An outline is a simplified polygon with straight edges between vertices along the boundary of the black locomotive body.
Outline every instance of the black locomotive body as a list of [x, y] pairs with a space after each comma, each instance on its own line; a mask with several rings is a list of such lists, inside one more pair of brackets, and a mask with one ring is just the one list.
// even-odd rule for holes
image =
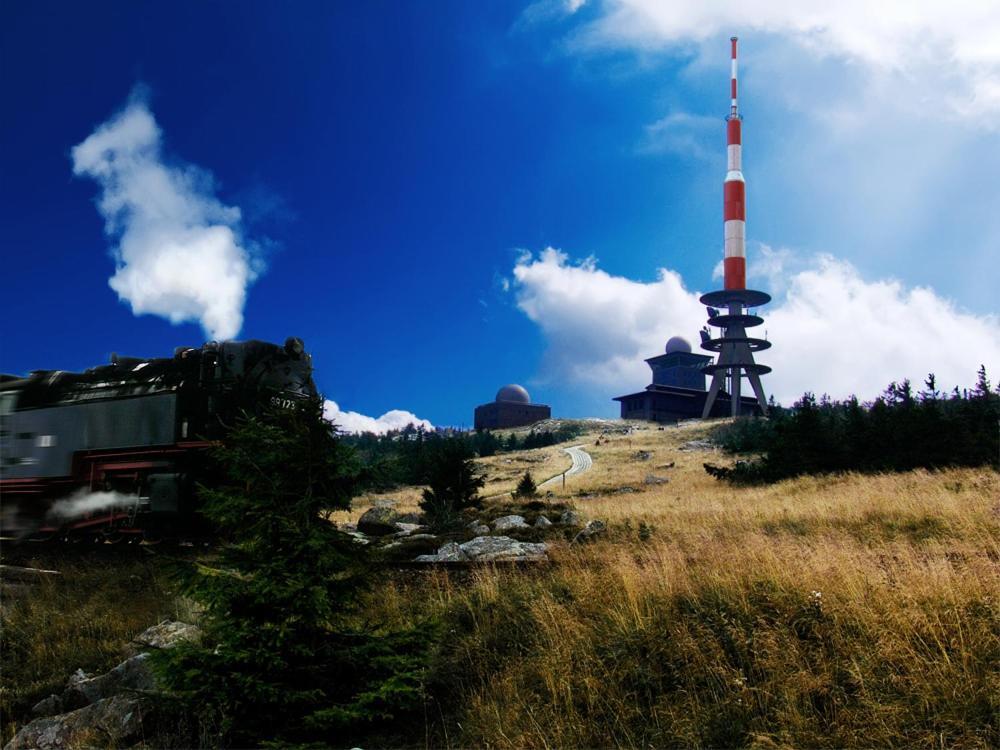
[[173, 357], [150, 359], [111, 356], [111, 363], [79, 373], [35, 370], [28, 378], [0, 375], [0, 487], [5, 535], [20, 530], [42, 535], [89, 530], [115, 536], [132, 533], [156, 536], [173, 533], [193, 522], [194, 482], [201, 477], [206, 448], [219, 439], [243, 412], [258, 413], [270, 406], [286, 407], [300, 399], [317, 399], [310, 356], [299, 339], [289, 338], [283, 346], [260, 341], [209, 343], [199, 348], [178, 348]]

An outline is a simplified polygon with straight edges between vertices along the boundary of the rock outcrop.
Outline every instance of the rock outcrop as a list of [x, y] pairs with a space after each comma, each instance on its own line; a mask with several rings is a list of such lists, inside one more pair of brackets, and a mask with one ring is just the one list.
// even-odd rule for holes
[[196, 640], [202, 635], [196, 626], [174, 621], [165, 621], [148, 629], [134, 639], [129, 650], [146, 649], [132, 655], [104, 674], [92, 676], [79, 669], [69, 677], [62, 693], [52, 695], [36, 704], [31, 711], [39, 717], [23, 726], [3, 750], [62, 750], [73, 747], [110, 746], [128, 746], [143, 738], [148, 718], [155, 714], [155, 701], [150, 700], [159, 688], [155, 675], [149, 665], [150, 650], [171, 648], [184, 640]]
[[505, 532], [517, 528], [529, 528], [524, 517], [519, 515], [509, 515], [495, 519], [493, 523], [493, 530], [499, 532]]
[[574, 543], [579, 543], [588, 542], [605, 533], [607, 529], [606, 525], [603, 521], [597, 520], [592, 520], [586, 524], [586, 526], [577, 533], [573, 540]]
[[564, 510], [561, 514], [559, 520], [559, 525], [572, 526], [580, 526], [582, 523], [582, 518], [580, 514], [573, 510]]
[[400, 516], [392, 507], [384, 506], [377, 506], [369, 509], [358, 519], [357, 530], [368, 536], [386, 536], [400, 531], [396, 525]]
[[434, 555], [421, 555], [416, 558], [417, 562], [433, 563], [467, 561], [481, 562], [494, 561], [541, 561], [547, 559], [547, 544], [523, 542], [504, 536], [480, 536], [461, 544], [453, 542], [443, 545]]

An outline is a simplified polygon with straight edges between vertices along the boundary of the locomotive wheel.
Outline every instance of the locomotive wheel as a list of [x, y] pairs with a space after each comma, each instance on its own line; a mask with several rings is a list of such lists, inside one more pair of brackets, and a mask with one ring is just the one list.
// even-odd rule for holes
[[125, 536], [117, 529], [110, 529], [102, 532], [101, 537], [104, 544], [117, 544], [124, 540]]

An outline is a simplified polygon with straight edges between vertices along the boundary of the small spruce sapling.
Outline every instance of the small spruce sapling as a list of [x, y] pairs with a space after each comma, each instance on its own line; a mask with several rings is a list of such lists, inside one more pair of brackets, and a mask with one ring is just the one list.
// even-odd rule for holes
[[478, 507], [481, 501], [477, 492], [485, 485], [485, 477], [478, 473], [469, 446], [461, 440], [449, 439], [441, 442], [431, 459], [427, 476], [427, 487], [424, 491], [420, 505], [431, 525], [437, 528], [445, 528], [455, 523], [460, 513], [467, 508]]
[[531, 499], [537, 496], [537, 487], [530, 471], [526, 471], [515, 489], [515, 497], [522, 499]]

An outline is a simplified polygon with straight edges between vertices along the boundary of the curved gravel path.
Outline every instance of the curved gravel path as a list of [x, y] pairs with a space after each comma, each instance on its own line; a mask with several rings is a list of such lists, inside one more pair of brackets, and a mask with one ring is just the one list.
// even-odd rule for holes
[[[562, 449], [572, 458], [572, 466], [565, 472], [565, 476], [568, 477], [585, 472], [591, 468], [593, 464], [592, 457], [584, 450], [582, 445], [578, 445]], [[562, 481], [563, 474], [559, 474], [542, 483], [539, 487], [540, 488]]]

